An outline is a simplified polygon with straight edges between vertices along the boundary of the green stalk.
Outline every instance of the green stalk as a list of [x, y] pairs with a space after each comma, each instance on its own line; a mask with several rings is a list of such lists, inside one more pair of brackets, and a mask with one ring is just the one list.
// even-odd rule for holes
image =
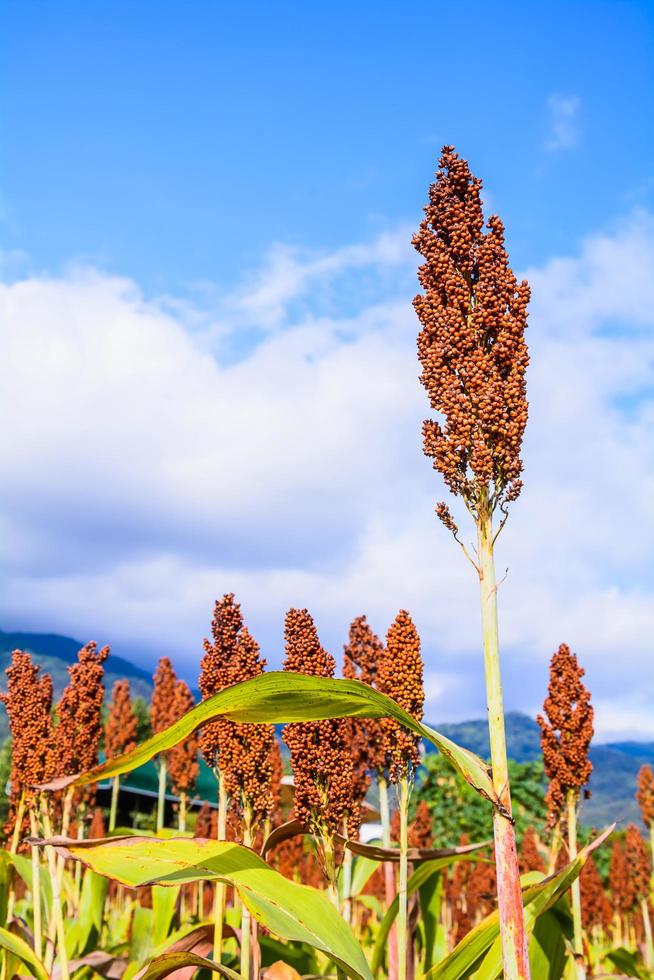
[[408, 812], [410, 791], [408, 777], [405, 773], [400, 780], [400, 850], [397, 933], [398, 980], [406, 980], [407, 972], [407, 902], [408, 860], [407, 856], [408, 846]]
[[120, 776], [118, 775], [113, 777], [109, 821], [109, 832], [112, 832], [116, 826], [118, 800], [119, 798]]
[[167, 763], [165, 755], [161, 753], [159, 761], [159, 776], [158, 791], [157, 814], [157, 819], [156, 826], [157, 832], [163, 829], [165, 824], [165, 800], [167, 776]]
[[[389, 848], [391, 844], [391, 834], [390, 811], [388, 789], [388, 781], [383, 773], [378, 773], [378, 786], [380, 806], [380, 814], [382, 826], [382, 840], [384, 848]], [[397, 931], [396, 924], [394, 922], [388, 935], [387, 950], [388, 980], [397, 980], [398, 973], [397, 938]], [[385, 895], [387, 909], [392, 903], [395, 896], [395, 876], [392, 862], [384, 862], [384, 869]]]
[[[40, 856], [38, 846], [31, 846], [32, 875], [32, 886], [34, 951], [39, 959], [41, 959], [43, 946], [40, 878]], [[39, 836], [35, 810], [30, 806], [30, 829], [33, 837]]]
[[[251, 916], [245, 902], [241, 900], [241, 947], [240, 970], [241, 976], [246, 980], [250, 980], [251, 965], [250, 960], [251, 930]], [[245, 846], [250, 847], [252, 842], [251, 827], [251, 812], [246, 809], [244, 816], [244, 831], [243, 842]]]
[[483, 501], [477, 519], [479, 572], [486, 687], [493, 782], [494, 788], [501, 802], [501, 807], [495, 806], [493, 816], [500, 930], [504, 976], [504, 980], [529, 980], [529, 964], [514, 826], [512, 818], [504, 719], [503, 699], [500, 664], [497, 607], [497, 590], [494, 559], [494, 536], [491, 516], [487, 501]]
[[[223, 943], [223, 921], [225, 909], [226, 893], [225, 883], [217, 881], [215, 885], [214, 902], [214, 933], [213, 958], [215, 962], [221, 963]], [[226, 834], [227, 798], [224, 780], [216, 770], [218, 781], [218, 798], [219, 802], [217, 836], [218, 840], [225, 840]]]
[[[70, 976], [67, 957], [65, 927], [61, 894], [60, 880], [55, 851], [51, 845], [45, 847], [50, 873], [52, 892], [52, 913], [56, 924], [57, 946], [61, 980], [69, 980]], [[41, 798], [41, 810], [44, 829], [46, 837], [51, 838], [53, 835], [52, 828], [46, 802]]]
[[[20, 837], [20, 833], [24, 819], [26, 802], [25, 799], [25, 790], [22, 789], [18, 804], [10, 847], [10, 854], [16, 854]], [[10, 888], [8, 896], [6, 919], [6, 925], [10, 922], [13, 916], [13, 909], [15, 902], [15, 893], [14, 874], [12, 874]], [[6, 965], [6, 956], [2, 966], [4, 972]]]
[[[577, 876], [571, 886], [573, 929], [573, 945], [578, 980], [585, 980], [586, 972], [584, 964], [580, 880]], [[569, 860], [573, 861], [577, 856], [577, 804], [578, 794], [575, 789], [567, 789], [568, 848], [569, 854]]]

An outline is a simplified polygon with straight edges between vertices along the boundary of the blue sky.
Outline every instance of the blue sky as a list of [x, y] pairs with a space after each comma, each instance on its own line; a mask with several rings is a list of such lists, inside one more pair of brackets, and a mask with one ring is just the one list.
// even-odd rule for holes
[[488, 209], [503, 215], [514, 269], [531, 280], [529, 422], [525, 446], [525, 489], [500, 540], [498, 563], [510, 571], [500, 593], [507, 705], [535, 713], [543, 699], [549, 656], [564, 641], [579, 653], [595, 697], [599, 736], [654, 736], [652, 652], [654, 629], [654, 307], [654, 183], [652, 179], [652, 5], [642, 3], [435, 4], [33, 3], [5, 4], [2, 61], [3, 156], [0, 219], [0, 413], [11, 421], [0, 434], [0, 626], [91, 637], [150, 667], [165, 652], [193, 682], [216, 595], [235, 591], [272, 667], [281, 663], [283, 614], [290, 605], [310, 607], [324, 642], [337, 656], [352, 617], [364, 612], [382, 635], [401, 606], [411, 610], [423, 639], [429, 716], [435, 721], [480, 715], [484, 711], [476, 585], [470, 569], [432, 514], [444, 488], [421, 453], [420, 426], [427, 409], [415, 355], [416, 255], [409, 246], [442, 143], [453, 142], [483, 180]]
[[[652, 6], [647, 3], [615, 2], [463, 4], [362, 2], [354, 3], [102, 2], [24, 3], [7, 5], [4, 13], [5, 221], [6, 246], [27, 251], [37, 268], [55, 270], [76, 256], [137, 279], [148, 293], [187, 292], [197, 281], [228, 282], [263, 255], [272, 240], [328, 249], [406, 221], [415, 223], [440, 145], [451, 141], [470, 159], [508, 225], [514, 261], [523, 267], [568, 247], [591, 227], [652, 199]], [[573, 113], [565, 129], [566, 99]]]

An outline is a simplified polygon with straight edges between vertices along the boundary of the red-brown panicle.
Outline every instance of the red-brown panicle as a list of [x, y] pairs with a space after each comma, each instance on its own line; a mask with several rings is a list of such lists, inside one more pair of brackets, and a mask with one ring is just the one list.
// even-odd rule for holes
[[585, 672], [567, 645], [562, 644], [551, 659], [548, 695], [544, 703], [544, 715], [538, 715], [537, 720], [541, 730], [541, 741], [545, 771], [551, 782], [546, 797], [548, 804], [548, 826], [553, 826], [559, 819], [564, 808], [566, 795], [569, 790], [579, 792], [587, 783], [592, 772], [592, 764], [588, 756], [590, 744], [593, 734], [593, 712], [590, 693], [581, 680]]
[[532, 826], [528, 826], [524, 834], [520, 848], [519, 855], [520, 873], [523, 874], [530, 871], [545, 872], [545, 864], [538, 845], [538, 838], [535, 830]]
[[113, 687], [112, 698], [106, 723], [104, 737], [105, 753], [107, 758], [112, 758], [130, 751], [137, 745], [138, 720], [133, 710], [129, 681], [124, 679], [115, 682]]
[[640, 807], [642, 817], [643, 821], [648, 828], [654, 825], [654, 772], [650, 765], [645, 764], [640, 768], [637, 778], [637, 801]]
[[12, 745], [11, 795], [14, 806], [23, 790], [31, 797], [31, 787], [47, 782], [54, 772], [53, 729], [51, 716], [52, 698], [52, 678], [48, 675], [40, 676], [40, 670], [27, 651], [13, 650], [11, 666], [7, 668], [8, 690], [0, 696], [7, 712]]
[[[274, 727], [270, 725], [228, 722], [219, 752], [219, 767], [233, 806], [243, 813], [247, 824], [252, 828], [268, 817], [273, 805], [271, 790], [272, 770], [271, 748], [275, 739]], [[260, 675], [264, 672], [266, 661], [261, 657], [258, 645], [244, 625], [238, 637], [234, 655], [229, 665], [229, 684], [235, 684]]]
[[177, 678], [172, 662], [168, 657], [162, 657], [158, 662], [153, 679], [154, 683], [151, 701], [151, 726], [153, 734], [157, 734], [165, 730], [177, 720], [175, 697]]
[[[204, 640], [205, 655], [202, 659], [199, 686], [203, 701], [219, 692], [231, 683], [230, 676], [230, 664], [234, 659], [239, 636], [243, 628], [243, 621], [239, 604], [235, 602], [234, 593], [229, 593], [215, 603], [212, 625], [212, 641]], [[200, 738], [200, 747], [207, 765], [211, 768], [219, 767], [218, 754], [224, 738], [228, 737], [230, 722], [220, 718], [202, 727]]]
[[[423, 425], [424, 449], [452, 492], [463, 496], [474, 513], [484, 498], [492, 509], [516, 498], [521, 490], [521, 445], [528, 414], [525, 377], [529, 357], [524, 337], [530, 293], [528, 282], [518, 283], [510, 267], [504, 241], [504, 227], [498, 216], [490, 217], [484, 229], [480, 180], [473, 176], [468, 165], [450, 146], [444, 146], [423, 221], [412, 242], [425, 261], [417, 273], [424, 292], [413, 300], [422, 328], [418, 338], [418, 352], [422, 367], [421, 379], [433, 408], [442, 421], [428, 420]], [[445, 504], [438, 515], [448, 527], [454, 524]]]
[[648, 849], [636, 824], [630, 824], [627, 828], [625, 839], [625, 848], [627, 868], [633, 894], [636, 901], [641, 901], [649, 896], [652, 866]]
[[[377, 689], [394, 699], [401, 707], [419, 721], [422, 717], [424, 704], [423, 663], [420, 651], [420, 637], [408, 612], [401, 610], [388, 631], [385, 654], [379, 667], [377, 678]], [[391, 764], [390, 769], [391, 780], [397, 781], [411, 768], [419, 764], [418, 738], [393, 719], [383, 719], [382, 723], [387, 734]]]
[[68, 668], [70, 679], [56, 708], [57, 721], [56, 732], [56, 775], [67, 775], [87, 771], [98, 763], [98, 750], [103, 731], [101, 714], [104, 695], [104, 662], [109, 654], [109, 646], [98, 650], [95, 642], [90, 642], [79, 651], [77, 663]]
[[628, 869], [626, 854], [624, 846], [619, 840], [615, 840], [612, 849], [609, 874], [609, 885], [613, 907], [618, 914], [625, 915], [632, 910], [635, 899], [633, 888]]
[[[199, 773], [198, 753], [199, 743], [197, 733], [193, 732], [187, 738], [170, 749], [167, 754], [168, 771], [174, 793], [179, 796], [192, 793]], [[177, 680], [174, 689], [171, 713], [176, 721], [189, 711], [194, 705], [194, 699], [188, 684], [182, 680]]]
[[[284, 727], [283, 738], [290, 751], [295, 788], [295, 809], [297, 817], [307, 828], [321, 837], [331, 837], [342, 830], [345, 821], [354, 814], [352, 761], [346, 739], [346, 729], [340, 718], [321, 721], [293, 723]], [[290, 609], [286, 616], [285, 627], [285, 670], [321, 677], [334, 677], [336, 661], [321, 645], [312, 619], [307, 610]]]
[[[368, 624], [365, 616], [359, 616], [353, 620], [349, 632], [349, 642], [344, 648], [343, 677], [350, 679], [356, 679], [371, 687], [376, 687], [379, 669], [384, 656], [384, 645]], [[353, 724], [364, 736], [367, 741], [367, 749], [365, 763], [366, 771], [383, 772], [388, 764], [388, 749], [386, 729], [379, 719], [350, 719]]]
[[582, 916], [583, 927], [588, 930], [596, 928], [608, 929], [612, 918], [611, 907], [594, 859], [591, 854], [587, 859], [580, 876], [580, 881]]
[[[219, 718], [202, 729], [200, 743], [207, 765], [218, 766], [233, 807], [244, 814], [246, 824], [253, 828], [268, 816], [272, 807], [271, 787], [272, 771], [271, 749], [274, 738], [274, 729], [272, 725], [236, 723]], [[266, 661], [261, 657], [259, 646], [244, 625], [239, 603], [235, 602], [233, 594], [227, 594], [215, 606], [212, 624], [212, 642], [205, 640], [205, 655], [202, 661], [199, 685], [204, 699], [227, 687], [260, 675], [265, 671]]]

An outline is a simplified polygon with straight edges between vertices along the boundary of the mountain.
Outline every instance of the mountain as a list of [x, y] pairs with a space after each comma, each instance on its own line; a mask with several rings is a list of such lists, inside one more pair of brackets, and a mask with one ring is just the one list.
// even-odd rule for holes
[[[654, 766], [654, 742], [627, 741], [592, 745], [589, 754], [594, 767], [589, 786], [592, 796], [581, 805], [581, 821], [587, 826], [601, 827], [615, 820], [621, 827], [630, 822], [640, 823], [639, 809], [635, 797], [637, 773], [641, 765], [648, 763]], [[505, 716], [508, 756], [519, 762], [535, 761], [541, 757], [539, 727], [533, 719], [519, 712], [510, 712]], [[489, 758], [489, 741], [486, 720], [474, 720], [458, 723], [436, 726], [438, 731], [484, 758]]]
[[[0, 687], [6, 690], [6, 679], [4, 672], [10, 664], [13, 650], [18, 649], [30, 652], [43, 673], [52, 675], [55, 699], [59, 697], [69, 679], [67, 667], [77, 661], [77, 653], [84, 644], [72, 638], [59, 635], [21, 632], [0, 632]], [[152, 676], [149, 672], [118, 656], [111, 654], [105, 662], [105, 689], [109, 695], [116, 680], [128, 678], [134, 696], [142, 696], [149, 700], [152, 687]], [[3, 708], [0, 712], [0, 741], [7, 737], [8, 729], [6, 713]]]

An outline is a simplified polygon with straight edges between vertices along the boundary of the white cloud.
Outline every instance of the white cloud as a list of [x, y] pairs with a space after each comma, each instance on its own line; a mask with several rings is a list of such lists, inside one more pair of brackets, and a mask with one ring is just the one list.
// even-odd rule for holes
[[574, 148], [579, 140], [579, 112], [581, 104], [580, 99], [574, 95], [552, 94], [547, 101], [549, 131], [546, 143], [546, 148], [551, 151]]
[[[381, 632], [402, 605], [412, 611], [421, 632], [427, 663], [430, 717], [435, 720], [477, 715], [483, 710], [476, 585], [472, 570], [432, 513], [444, 491], [420, 451], [420, 426], [427, 404], [417, 380], [416, 325], [410, 303], [415, 263], [403, 232], [320, 256], [275, 249], [258, 277], [216, 301], [205, 317], [184, 304], [147, 302], [131, 281], [77, 269], [61, 279], [29, 278], [0, 288], [3, 358], [0, 367], [0, 401], [6, 419], [0, 446], [4, 580], [0, 611], [4, 626], [57, 630], [113, 643], [117, 652], [171, 653], [193, 678], [215, 596], [234, 589], [272, 664], [280, 663], [284, 609], [295, 604], [311, 608], [325, 643], [337, 653], [351, 618], [363, 611]], [[649, 301], [649, 277], [654, 264], [654, 223], [639, 214], [621, 228], [589, 237], [579, 253], [527, 271], [534, 293], [529, 331], [531, 416], [526, 447], [525, 490], [502, 537], [498, 562], [511, 568], [500, 594], [508, 706], [535, 710], [542, 699], [549, 655], [564, 640], [576, 649], [598, 696], [598, 729], [615, 734], [618, 701], [625, 732], [643, 729], [643, 704], [654, 695], [651, 662], [654, 609], [650, 544], [654, 530], [654, 455], [650, 436], [654, 412], [654, 318]], [[247, 328], [263, 320], [263, 328], [253, 340]], [[220, 344], [211, 327], [219, 308]], [[344, 284], [347, 303], [333, 301]]]

